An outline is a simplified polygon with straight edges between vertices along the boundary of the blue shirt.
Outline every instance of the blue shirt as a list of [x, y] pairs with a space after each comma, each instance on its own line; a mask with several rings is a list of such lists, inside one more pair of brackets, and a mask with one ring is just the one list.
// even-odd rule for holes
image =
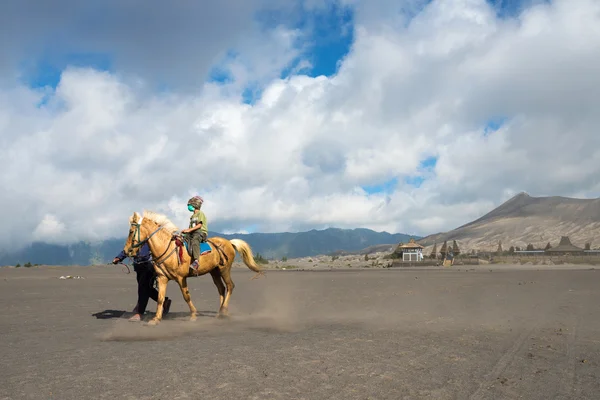
[[[149, 247], [147, 241], [139, 250], [138, 254], [133, 258], [133, 263], [135, 264], [139, 264], [151, 261], [152, 258]], [[121, 261], [128, 257], [127, 256], [124, 251], [123, 249], [116, 258], [117, 258]]]

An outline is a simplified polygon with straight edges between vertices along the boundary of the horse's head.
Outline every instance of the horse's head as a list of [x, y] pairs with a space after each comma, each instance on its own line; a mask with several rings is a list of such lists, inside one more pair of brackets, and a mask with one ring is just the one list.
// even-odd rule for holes
[[138, 253], [140, 249], [148, 240], [152, 231], [158, 226], [153, 221], [143, 218], [138, 212], [134, 212], [132, 216], [129, 219], [130, 226], [128, 236], [124, 248], [125, 254], [129, 257], [135, 257]]
[[149, 211], [144, 211], [144, 217], [135, 211], [129, 219], [130, 227], [128, 236], [124, 248], [125, 254], [129, 257], [135, 257], [138, 253], [141, 247], [148, 242], [153, 236], [164, 228], [168, 231], [174, 231], [178, 228], [170, 222], [166, 216]]

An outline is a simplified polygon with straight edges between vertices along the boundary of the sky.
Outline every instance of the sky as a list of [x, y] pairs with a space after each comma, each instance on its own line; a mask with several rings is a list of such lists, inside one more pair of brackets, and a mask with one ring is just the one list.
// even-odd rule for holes
[[224, 233], [300, 231], [330, 227], [364, 228], [423, 236], [455, 228], [481, 216], [523, 190], [533, 196], [556, 195], [585, 198], [600, 197], [600, 27], [600, 2], [593, 0], [367, 0], [232, 0], [195, 2], [58, 0], [50, 4], [28, 0], [8, 0], [0, 3], [0, 37], [10, 39], [0, 41], [0, 221], [0, 252], [38, 241], [61, 244], [126, 236], [130, 214], [148, 209], [165, 213], [183, 228], [188, 224], [187, 198], [201, 194], [210, 230]]

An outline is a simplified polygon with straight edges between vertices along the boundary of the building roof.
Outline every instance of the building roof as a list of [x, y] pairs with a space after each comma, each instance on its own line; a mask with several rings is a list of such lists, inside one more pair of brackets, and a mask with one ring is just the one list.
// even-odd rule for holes
[[398, 249], [422, 249], [425, 247], [415, 242], [415, 240], [411, 238], [408, 244], [400, 244], [398, 247]]
[[569, 238], [567, 237], [569, 236], [562, 236], [560, 242], [556, 247], [545, 250], [547, 252], [583, 252], [583, 249], [575, 246], [571, 243]]

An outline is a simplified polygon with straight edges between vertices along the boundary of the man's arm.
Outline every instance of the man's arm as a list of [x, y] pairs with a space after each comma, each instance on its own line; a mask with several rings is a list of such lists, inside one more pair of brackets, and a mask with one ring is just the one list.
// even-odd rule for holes
[[115, 264], [124, 260], [127, 256], [124, 251], [123, 249], [113, 260], [113, 264]]

